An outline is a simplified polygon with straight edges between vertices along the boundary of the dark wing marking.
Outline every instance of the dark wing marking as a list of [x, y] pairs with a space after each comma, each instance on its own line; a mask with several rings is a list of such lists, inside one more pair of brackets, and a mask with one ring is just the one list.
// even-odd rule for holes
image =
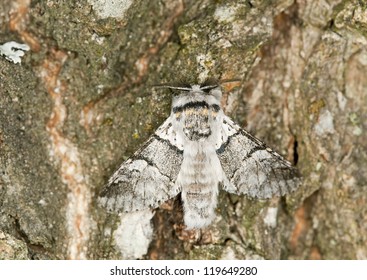
[[120, 166], [110, 179], [108, 183], [102, 191], [99, 198], [99, 203], [110, 211], [123, 212], [127, 212], [157, 207], [162, 203], [176, 196], [181, 190], [175, 184], [176, 179], [180, 169], [183, 158], [182, 151], [173, 144], [175, 137], [171, 123], [168, 118], [167, 121], [157, 129], [156, 133], [129, 159]]
[[225, 116], [223, 120], [222, 131], [223, 137], [221, 146], [216, 150], [224, 172], [227, 178], [223, 181], [223, 189], [231, 193], [244, 194], [254, 198], [264, 199], [287, 194], [295, 190], [299, 184], [299, 174], [296, 168], [292, 167], [291, 164], [278, 154], [265, 146], [265, 144], [255, 137], [235, 124], [232, 120]]

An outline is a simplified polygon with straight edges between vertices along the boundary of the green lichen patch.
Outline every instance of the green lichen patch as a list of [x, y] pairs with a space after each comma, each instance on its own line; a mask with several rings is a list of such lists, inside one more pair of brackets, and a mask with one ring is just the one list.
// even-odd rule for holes
[[325, 101], [324, 99], [319, 99], [317, 100], [312, 102], [309, 106], [308, 110], [309, 114], [315, 116], [315, 119], [317, 119], [320, 113], [320, 110], [326, 106]]
[[363, 36], [367, 36], [367, 8], [366, 4], [362, 1], [355, 0], [353, 1], [342, 1], [336, 8], [334, 14], [335, 19], [334, 20], [335, 30], [339, 31], [343, 29], [349, 29], [358, 32]]
[[223, 247], [219, 245], [215, 245], [212, 244], [208, 245], [194, 246], [190, 252], [189, 253], [189, 259], [192, 260], [217, 260], [221, 258], [223, 251]]
[[27, 247], [25, 243], [26, 242], [24, 242], [9, 235], [1, 231], [0, 232], [0, 260], [29, 260]]

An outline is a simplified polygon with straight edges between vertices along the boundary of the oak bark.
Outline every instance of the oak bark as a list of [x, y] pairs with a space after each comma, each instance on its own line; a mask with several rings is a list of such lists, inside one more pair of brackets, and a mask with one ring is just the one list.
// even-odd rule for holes
[[[11, 41], [26, 43], [31, 48], [17, 65], [0, 56], [0, 259], [116, 259], [121, 258], [170, 259], [367, 259], [367, 42], [367, 5], [358, 0], [264, 1], [165, 0], [161, 1], [131, 0], [110, 1], [86, 0], [82, 1], [4, 0], [0, 5], [0, 44]], [[201, 232], [182, 231], [182, 216], [179, 198], [168, 202], [154, 212], [143, 216], [148, 220], [135, 228], [140, 240], [123, 240], [131, 233], [125, 223], [126, 217], [107, 213], [96, 204], [97, 195], [115, 169], [140, 146], [169, 115], [171, 97], [169, 92], [152, 88], [155, 84], [180, 82], [199, 83], [207, 79], [233, 80], [223, 85], [223, 108], [234, 120], [294, 163], [302, 174], [302, 187], [292, 195], [267, 201], [255, 201], [221, 192], [216, 219], [211, 227]]]

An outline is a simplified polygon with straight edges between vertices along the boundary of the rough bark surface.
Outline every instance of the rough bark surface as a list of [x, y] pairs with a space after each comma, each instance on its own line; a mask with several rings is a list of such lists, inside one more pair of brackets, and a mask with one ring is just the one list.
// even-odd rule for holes
[[[323, 0], [242, 1], [180, 0], [147, 1], [143, 0], [87, 1], [5, 0], [0, 3], [0, 44], [12, 41], [28, 44], [31, 48], [17, 65], [0, 56], [0, 259], [116, 259], [121, 258], [166, 259], [367, 259], [367, 133], [367, 7], [363, 1]], [[96, 204], [96, 197], [112, 172], [146, 140], [169, 114], [171, 97], [168, 91], [153, 89], [154, 84], [177, 82], [199, 83], [207, 79], [237, 80], [223, 85], [224, 94], [223, 105], [227, 113], [241, 125], [294, 163], [300, 170], [304, 180], [300, 190], [285, 198], [262, 201], [254, 201], [221, 192], [216, 220], [211, 227], [201, 232], [183, 230], [180, 199], [167, 202], [153, 212], [119, 216], [107, 213]]]

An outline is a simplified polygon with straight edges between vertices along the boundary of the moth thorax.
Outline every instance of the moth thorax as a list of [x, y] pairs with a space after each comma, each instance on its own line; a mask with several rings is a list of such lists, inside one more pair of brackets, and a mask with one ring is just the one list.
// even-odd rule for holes
[[201, 139], [205, 139], [209, 137], [211, 134], [211, 129], [209, 120], [208, 111], [205, 107], [200, 109], [196, 109], [193, 113], [185, 115], [184, 125], [183, 129], [185, 134], [190, 141], [197, 141]]

